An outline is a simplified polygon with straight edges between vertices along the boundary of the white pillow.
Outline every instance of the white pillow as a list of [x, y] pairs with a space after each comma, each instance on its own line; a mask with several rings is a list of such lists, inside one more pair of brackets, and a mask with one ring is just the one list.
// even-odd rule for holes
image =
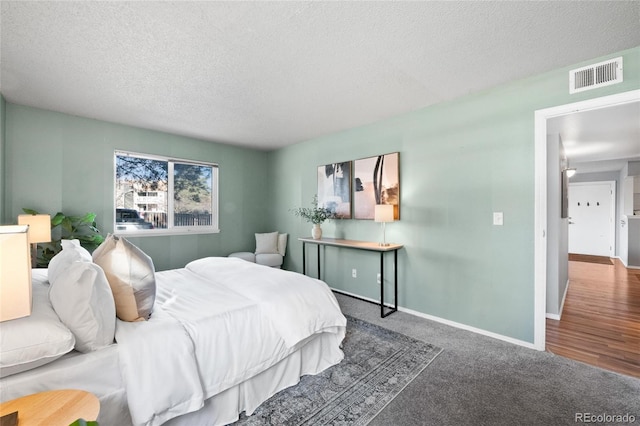
[[60, 321], [51, 304], [47, 293], [48, 287], [44, 273], [39, 277], [38, 270], [34, 270], [32, 289], [32, 315], [0, 323], [0, 378], [32, 369], [53, 361], [73, 349], [75, 341], [74, 337], [70, 330]]
[[278, 232], [273, 232], [269, 233], [255, 233], [256, 244], [255, 254], [278, 253]]
[[104, 272], [101, 267], [93, 263], [77, 261], [70, 264], [65, 271], [57, 276], [55, 280], [50, 282], [49, 298], [54, 309], [63, 323], [70, 329], [75, 338], [75, 350], [85, 353], [100, 349], [113, 343], [115, 332], [116, 316], [114, 299], [108, 282]]
[[57, 276], [64, 272], [73, 262], [77, 261], [92, 262], [92, 256], [85, 248], [81, 247], [79, 240], [61, 240], [62, 250], [51, 259], [48, 266], [48, 278], [50, 283], [56, 280]]

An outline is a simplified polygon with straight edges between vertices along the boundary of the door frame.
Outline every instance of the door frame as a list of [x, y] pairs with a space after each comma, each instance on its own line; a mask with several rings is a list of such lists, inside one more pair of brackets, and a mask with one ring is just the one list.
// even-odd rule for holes
[[602, 185], [608, 184], [609, 188], [611, 192], [610, 194], [611, 202], [609, 216], [610, 214], [609, 231], [610, 236], [609, 243], [610, 246], [609, 251], [609, 257], [615, 257], [615, 248], [617, 243], [616, 234], [616, 226], [617, 222], [616, 217], [616, 206], [617, 202], [616, 191], [616, 181], [592, 181], [588, 182], [579, 182], [569, 183], [568, 187], [575, 186]]
[[546, 344], [546, 309], [547, 241], [547, 182], [548, 178], [547, 165], [547, 119], [578, 112], [598, 109], [640, 101], [640, 89], [626, 92], [534, 111], [534, 192], [535, 196], [534, 207], [534, 345], [535, 349], [544, 351]]

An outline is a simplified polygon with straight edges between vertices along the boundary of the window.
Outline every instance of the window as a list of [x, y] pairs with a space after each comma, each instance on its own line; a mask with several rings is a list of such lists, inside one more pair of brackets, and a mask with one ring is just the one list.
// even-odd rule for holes
[[177, 159], [172, 159], [156, 156], [116, 151], [115, 156], [115, 215], [114, 232], [119, 233], [131, 233], [146, 235], [218, 232], [218, 202], [217, 198], [218, 180], [218, 168], [216, 164]]

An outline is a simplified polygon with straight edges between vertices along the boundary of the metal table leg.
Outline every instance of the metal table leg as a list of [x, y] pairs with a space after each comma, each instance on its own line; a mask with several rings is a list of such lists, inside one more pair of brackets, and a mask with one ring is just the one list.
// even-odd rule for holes
[[305, 257], [306, 251], [305, 247], [305, 243], [303, 240], [302, 245], [302, 249], [303, 253], [302, 254], [303, 270], [302, 274], [305, 275], [306, 275], [306, 255]]
[[381, 274], [381, 283], [380, 281], [381, 289], [381, 317], [383, 318], [397, 311], [398, 307], [398, 299], [397, 284], [398, 280], [397, 271], [397, 250], [393, 250], [394, 254], [394, 306], [385, 313], [384, 296], [384, 269], [383, 252], [381, 252], [380, 268]]

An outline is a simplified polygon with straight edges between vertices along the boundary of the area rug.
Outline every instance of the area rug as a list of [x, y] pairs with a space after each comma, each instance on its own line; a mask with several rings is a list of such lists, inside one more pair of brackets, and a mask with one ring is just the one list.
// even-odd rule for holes
[[374, 417], [441, 353], [442, 349], [409, 337], [355, 318], [347, 316], [348, 323], [343, 348], [345, 359], [339, 364], [328, 369], [317, 375], [303, 377], [298, 385], [283, 390], [264, 403], [250, 417], [242, 416], [236, 425], [365, 425]]
[[569, 253], [569, 261], [578, 261], [592, 263], [602, 264], [609, 265], [613, 265], [612, 261], [609, 257], [603, 256], [586, 255], [582, 254], [577, 254]]

